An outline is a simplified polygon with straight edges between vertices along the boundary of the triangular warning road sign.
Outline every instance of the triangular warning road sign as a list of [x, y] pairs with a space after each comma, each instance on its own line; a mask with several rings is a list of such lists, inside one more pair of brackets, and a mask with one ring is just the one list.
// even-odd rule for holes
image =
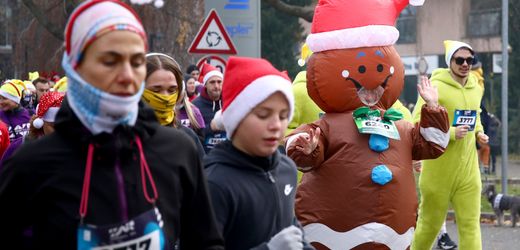
[[189, 53], [216, 54], [237, 54], [236, 48], [232, 42], [215, 9], [212, 9], [201, 27], [194, 40], [190, 46], [188, 50]]

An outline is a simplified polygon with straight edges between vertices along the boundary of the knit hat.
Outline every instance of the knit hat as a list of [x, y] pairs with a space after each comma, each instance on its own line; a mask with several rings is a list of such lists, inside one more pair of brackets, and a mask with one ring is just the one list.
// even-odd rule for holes
[[201, 67], [199, 79], [199, 83], [200, 82], [204, 84], [212, 77], [214, 76], [218, 76], [223, 79], [223, 75], [216, 67], [212, 65], [207, 63], [203, 63]]
[[37, 118], [33, 120], [32, 124], [35, 128], [39, 129], [43, 127], [44, 122], [54, 122], [59, 109], [63, 100], [65, 94], [61, 92], [52, 91], [48, 92], [41, 96], [40, 101], [36, 109], [36, 113]]
[[14, 102], [20, 105], [20, 101], [23, 95], [23, 92], [25, 88], [23, 81], [16, 79], [11, 79], [13, 80], [8, 80], [4, 82], [4, 83], [0, 88], [0, 96], [1, 96]]
[[415, 6], [419, 6], [423, 4], [425, 0], [395, 0], [391, 1], [371, 0], [319, 0], [315, 10], [312, 25], [311, 32], [306, 41], [311, 51], [316, 52], [339, 49], [393, 45], [397, 40], [399, 36], [399, 31], [393, 26], [400, 13], [409, 3]]
[[103, 35], [112, 31], [121, 30], [131, 31], [140, 35], [146, 44], [146, 37], [144, 29], [140, 20], [136, 13], [127, 5], [121, 1], [113, 0], [89, 0], [84, 2], [76, 8], [69, 18], [65, 31], [65, 37], [66, 53], [68, 54], [69, 62], [75, 69], [81, 60], [86, 48], [94, 41]]
[[222, 96], [223, 103], [221, 120], [225, 128], [229, 140], [240, 123], [256, 105], [262, 102], [275, 92], [280, 91], [286, 98], [289, 103], [289, 120], [291, 120], [294, 112], [294, 98], [290, 81], [287, 75], [282, 73], [276, 69], [266, 59], [239, 57], [232, 56], [229, 59], [224, 77], [226, 84], [223, 85]]
[[446, 51], [445, 56], [446, 64], [449, 66], [454, 53], [459, 49], [464, 47], [469, 49], [472, 55], [474, 54], [474, 52], [471, 46], [463, 42], [450, 40], [445, 40], [444, 43], [445, 49]]

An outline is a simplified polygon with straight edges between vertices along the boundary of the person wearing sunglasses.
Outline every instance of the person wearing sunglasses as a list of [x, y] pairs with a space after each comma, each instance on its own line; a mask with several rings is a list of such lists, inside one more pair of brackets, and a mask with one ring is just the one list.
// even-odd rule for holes
[[[479, 86], [477, 77], [470, 73], [474, 56], [474, 51], [471, 46], [463, 42], [447, 40], [444, 44], [446, 49], [445, 59], [449, 68], [442, 68], [434, 70], [431, 77], [431, 84], [438, 88], [439, 98], [438, 103], [447, 109], [450, 123], [450, 139], [445, 153], [435, 160], [424, 160], [419, 182], [421, 197], [417, 226], [412, 244], [412, 249], [430, 249], [445, 219], [449, 203], [454, 208], [459, 236], [459, 249], [482, 249], [480, 226], [480, 217], [481, 181], [475, 142], [487, 143], [488, 137], [483, 131], [480, 119], [480, 104], [483, 94], [483, 88]], [[419, 97], [413, 113], [414, 122], [418, 122], [420, 118], [420, 109], [425, 101]]]

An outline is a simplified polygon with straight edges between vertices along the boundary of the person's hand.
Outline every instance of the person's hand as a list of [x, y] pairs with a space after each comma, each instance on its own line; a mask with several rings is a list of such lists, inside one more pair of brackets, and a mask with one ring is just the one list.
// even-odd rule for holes
[[298, 150], [302, 152], [306, 155], [308, 155], [312, 153], [316, 148], [318, 144], [320, 132], [320, 128], [318, 127], [318, 128], [309, 130], [309, 134], [305, 133], [299, 134], [297, 138], [295, 139], [294, 143], [296, 143], [296, 150]]
[[420, 82], [417, 86], [418, 91], [420, 95], [425, 102], [429, 107], [433, 107], [433, 108], [438, 106], [438, 93], [437, 88], [436, 86], [432, 86], [430, 80], [425, 76], [421, 76]]
[[478, 143], [483, 144], [487, 144], [489, 140], [489, 138], [485, 133], [481, 132], [477, 133], [477, 139]]
[[285, 228], [271, 238], [267, 244], [268, 250], [277, 250], [281, 249], [288, 250], [299, 250], [303, 249], [303, 235], [302, 230], [292, 224], [291, 226]]
[[420, 173], [422, 170], [422, 161], [419, 160], [417, 161], [414, 160], [412, 163], [414, 170], [418, 173]]
[[222, 121], [222, 117], [221, 110], [220, 110], [216, 112], [213, 119], [212, 119], [210, 123], [210, 127], [212, 131], [223, 131], [225, 130], [224, 125]]
[[455, 128], [455, 136], [457, 140], [462, 139], [466, 136], [470, 127], [468, 126], [470, 125], [460, 125]]

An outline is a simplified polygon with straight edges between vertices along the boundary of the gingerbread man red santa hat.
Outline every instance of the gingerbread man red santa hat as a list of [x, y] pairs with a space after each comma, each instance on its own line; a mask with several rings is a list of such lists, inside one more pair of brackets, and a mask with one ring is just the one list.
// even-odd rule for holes
[[36, 114], [37, 118], [33, 120], [32, 125], [37, 129], [43, 128], [44, 122], [54, 122], [59, 109], [63, 100], [65, 93], [60, 92], [51, 91], [53, 92], [48, 92], [43, 95], [40, 99], [40, 101], [36, 109]]
[[[401, 11], [408, 5], [421, 6], [425, 0], [320, 0], [316, 7], [313, 19], [311, 33], [307, 38], [306, 42], [313, 53], [317, 52], [330, 50], [393, 45], [397, 40], [399, 36], [399, 31], [393, 26]], [[362, 15], [348, 14], [350, 13], [364, 13]], [[349, 13], [345, 13], [347, 9]]]

